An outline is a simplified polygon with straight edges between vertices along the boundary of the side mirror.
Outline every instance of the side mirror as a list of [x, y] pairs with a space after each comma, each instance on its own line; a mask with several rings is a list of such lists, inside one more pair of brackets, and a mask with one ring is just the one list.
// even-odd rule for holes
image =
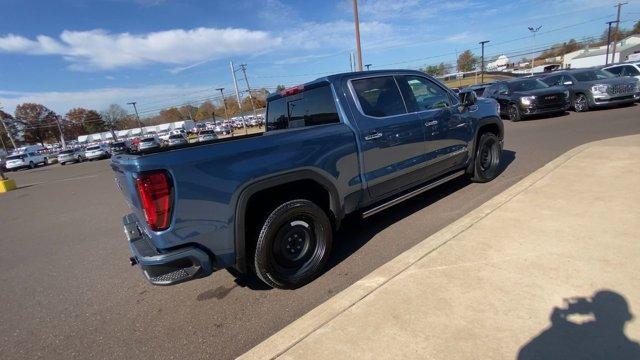
[[570, 86], [568, 85], [573, 85], [573, 81], [570, 80], [568, 81], [563, 82], [563, 85]]
[[477, 102], [477, 97], [475, 92], [471, 90], [472, 91], [464, 91], [460, 92], [459, 97], [460, 97], [461, 105], [465, 107], [469, 107], [473, 105]]

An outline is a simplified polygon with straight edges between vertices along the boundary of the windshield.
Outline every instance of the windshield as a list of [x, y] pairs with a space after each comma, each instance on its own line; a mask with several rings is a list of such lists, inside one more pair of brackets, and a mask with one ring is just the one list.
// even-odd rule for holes
[[22, 154], [23, 155], [12, 155], [7, 157], [7, 160], [15, 160], [22, 159], [26, 158], [26, 155]]
[[511, 92], [520, 92], [533, 90], [540, 89], [548, 88], [549, 86], [543, 82], [537, 79], [528, 79], [524, 80], [516, 81], [508, 83], [508, 86]]
[[89, 151], [100, 150], [100, 146], [90, 146], [92, 147], [88, 147], [87, 150]]
[[576, 72], [572, 75], [579, 81], [592, 81], [606, 79], [614, 77], [614, 75], [609, 72], [602, 70], [588, 70], [586, 71]]
[[65, 151], [62, 151], [58, 154], [62, 155], [71, 154], [75, 151], [73, 150], [63, 150]]

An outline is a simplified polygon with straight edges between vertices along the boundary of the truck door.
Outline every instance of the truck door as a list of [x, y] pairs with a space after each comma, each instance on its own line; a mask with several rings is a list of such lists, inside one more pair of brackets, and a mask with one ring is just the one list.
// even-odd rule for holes
[[414, 184], [424, 181], [424, 131], [414, 113], [408, 113], [396, 80], [392, 75], [385, 75], [352, 79], [348, 81], [348, 86], [353, 98], [353, 113], [362, 153], [364, 172], [364, 178], [368, 187], [369, 194], [372, 199], [376, 199]]
[[469, 111], [461, 112], [458, 106], [459, 101], [444, 87], [425, 77], [414, 75], [396, 77], [409, 111], [414, 113], [425, 132], [424, 149], [426, 164], [425, 178], [430, 179], [466, 162], [468, 155], [467, 146], [471, 136], [470, 115]]

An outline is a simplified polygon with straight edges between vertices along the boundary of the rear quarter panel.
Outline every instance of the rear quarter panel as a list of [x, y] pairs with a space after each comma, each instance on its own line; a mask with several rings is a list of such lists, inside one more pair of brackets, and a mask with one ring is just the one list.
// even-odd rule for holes
[[[131, 207], [158, 249], [167, 249], [187, 244], [198, 244], [207, 248], [215, 255], [216, 265], [222, 267], [233, 266], [235, 261], [234, 230], [236, 205], [240, 195], [249, 185], [265, 179], [303, 169], [316, 172], [332, 183], [341, 200], [361, 189], [354, 133], [343, 123], [333, 124], [268, 133], [260, 136], [139, 156], [117, 155], [112, 160], [117, 179]], [[134, 177], [137, 172], [164, 169], [170, 173], [174, 183], [175, 199], [170, 229], [155, 233], [147, 228], [135, 189]]]

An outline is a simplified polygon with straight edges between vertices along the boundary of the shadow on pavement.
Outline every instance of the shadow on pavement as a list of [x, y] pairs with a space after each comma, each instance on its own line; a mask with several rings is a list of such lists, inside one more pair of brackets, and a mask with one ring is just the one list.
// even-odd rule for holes
[[[610, 290], [602, 290], [597, 292], [591, 297], [580, 297], [565, 299], [566, 308], [553, 308], [550, 316], [551, 326], [542, 332], [520, 349], [517, 360], [545, 359], [549, 360], [572, 359], [612, 359], [623, 360], [640, 359], [640, 345], [626, 337], [624, 330], [625, 324], [633, 318], [626, 300], [622, 295]], [[581, 323], [577, 318], [589, 318]]]

